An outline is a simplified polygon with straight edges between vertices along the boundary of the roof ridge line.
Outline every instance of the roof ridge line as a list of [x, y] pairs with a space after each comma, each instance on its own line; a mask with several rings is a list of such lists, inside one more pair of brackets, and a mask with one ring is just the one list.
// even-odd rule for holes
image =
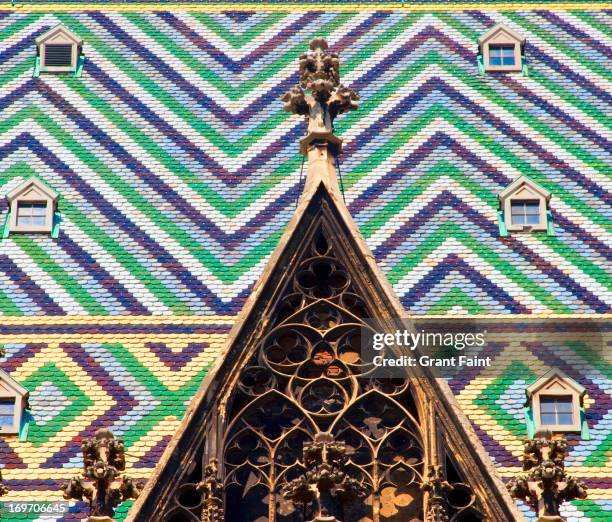
[[0, 4], [0, 12], [75, 12], [90, 11], [113, 12], [142, 12], [147, 10], [161, 12], [292, 12], [297, 8], [309, 11], [361, 12], [378, 11], [419, 12], [498, 11], [524, 11], [529, 10], [568, 11], [607, 10], [612, 9], [612, 2], [583, 2], [571, 0], [563, 2], [532, 2], [528, 0], [519, 0], [515, 2], [494, 3], [490, 2], [452, 2], [407, 4], [403, 2], [373, 3], [348, 2], [344, 3], [328, 2], [315, 3], [303, 2], [218, 2], [204, 3], [178, 2], [174, 3], [148, 2], [113, 2], [109, 3], [81, 2], [53, 2], [32, 4], [24, 3], [10, 3]]

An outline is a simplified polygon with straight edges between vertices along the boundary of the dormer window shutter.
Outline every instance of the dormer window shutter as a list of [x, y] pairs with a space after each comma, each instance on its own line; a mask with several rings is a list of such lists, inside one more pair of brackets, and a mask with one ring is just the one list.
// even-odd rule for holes
[[69, 67], [72, 65], [73, 45], [69, 44], [46, 44], [44, 52], [44, 66], [63, 67]]

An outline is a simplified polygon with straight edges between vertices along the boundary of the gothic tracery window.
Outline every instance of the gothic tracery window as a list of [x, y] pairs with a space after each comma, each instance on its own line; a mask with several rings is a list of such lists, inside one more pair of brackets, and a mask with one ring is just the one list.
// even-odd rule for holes
[[[439, 507], [454, 522], [484, 521], [476, 496], [448, 457], [434, 480], [426, 468], [424, 422], [413, 385], [409, 378], [383, 378], [361, 359], [361, 336], [372, 330], [371, 317], [375, 315], [356, 280], [355, 266], [347, 267], [344, 252], [334, 244], [336, 230], [328, 230], [326, 221], [318, 217], [311, 222], [293, 266], [274, 298], [274, 305], [264, 315], [264, 327], [250, 338], [253, 348], [236, 377], [216, 403], [223, 419], [216, 429], [215, 443], [203, 441], [203, 446], [215, 446], [211, 453], [201, 449], [189, 459], [194, 464], [175, 491], [173, 505], [163, 522], [205, 521], [210, 522], [305, 522], [331, 516], [342, 522], [420, 522]], [[446, 484], [439, 492], [434, 484]]]
[[227, 349], [200, 387], [149, 486], [134, 506], [131, 520], [161, 520], [165, 522], [304, 522], [328, 520], [338, 522], [471, 522], [485, 519], [502, 522], [513, 518], [516, 509], [498, 481], [492, 480], [478, 450], [470, 438], [468, 421], [461, 414], [448, 385], [425, 371], [421, 380], [407, 370], [398, 378], [383, 378], [362, 356], [362, 336], [400, 328], [403, 309], [372, 260], [372, 255], [343, 205], [332, 164], [343, 140], [334, 135], [331, 123], [336, 114], [357, 108], [358, 94], [338, 83], [339, 58], [320, 37], [310, 43], [311, 52], [300, 56], [301, 83], [283, 96], [286, 110], [308, 117], [308, 134], [301, 142], [301, 151], [313, 159], [297, 211], [230, 334]]
[[334, 441], [343, 445], [346, 456], [345, 472], [367, 492], [365, 499], [351, 501], [344, 483], [331, 492], [334, 500], [327, 509], [338, 509], [343, 520], [374, 520], [374, 511], [380, 512], [379, 520], [390, 521], [408, 520], [421, 517], [421, 485], [423, 470], [423, 450], [420, 429], [407, 380], [398, 379], [383, 381], [368, 376], [372, 368], [362, 362], [360, 356], [362, 329], [367, 327], [368, 307], [361, 299], [324, 230], [320, 229], [285, 291], [274, 326], [261, 342], [258, 349], [242, 372], [230, 415], [232, 419], [225, 434], [224, 464], [225, 468], [226, 522], [264, 522], [272, 509], [278, 521], [299, 522], [312, 519], [316, 515], [313, 504], [287, 500], [281, 493], [288, 483], [307, 472], [302, 450], [319, 432], [329, 432]]

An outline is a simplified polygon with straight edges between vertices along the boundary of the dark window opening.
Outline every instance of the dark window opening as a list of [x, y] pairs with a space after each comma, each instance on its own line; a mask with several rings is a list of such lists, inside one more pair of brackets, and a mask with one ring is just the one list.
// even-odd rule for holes
[[68, 67], [72, 66], [72, 62], [73, 44], [48, 44], [44, 46], [45, 57], [44, 55], [44, 66], [61, 67]]

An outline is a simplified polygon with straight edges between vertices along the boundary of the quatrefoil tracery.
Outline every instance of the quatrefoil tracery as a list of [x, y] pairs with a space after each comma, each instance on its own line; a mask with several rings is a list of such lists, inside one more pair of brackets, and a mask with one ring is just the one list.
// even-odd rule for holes
[[[336, 440], [345, 444], [347, 455], [346, 473], [365, 484], [373, 496], [384, 488], [398, 488], [422, 482], [424, 453], [418, 423], [401, 403], [409, 399], [411, 392], [406, 379], [381, 380], [370, 376], [372, 367], [361, 360], [362, 332], [370, 327], [363, 321], [369, 316], [365, 303], [356, 290], [343, 264], [336, 258], [332, 244], [320, 232], [311, 245], [308, 257], [299, 265], [278, 305], [276, 317], [271, 324], [272, 329], [261, 341], [257, 350], [240, 375], [238, 387], [241, 397], [235, 404], [225, 441], [226, 488], [245, 488], [251, 493], [264, 485], [267, 492], [261, 502], [275, 502], [278, 515], [294, 516], [296, 507], [278, 497], [282, 485], [306, 472], [301, 453], [305, 443], [312, 441], [317, 432], [330, 431]], [[372, 507], [373, 497], [364, 504]]]

